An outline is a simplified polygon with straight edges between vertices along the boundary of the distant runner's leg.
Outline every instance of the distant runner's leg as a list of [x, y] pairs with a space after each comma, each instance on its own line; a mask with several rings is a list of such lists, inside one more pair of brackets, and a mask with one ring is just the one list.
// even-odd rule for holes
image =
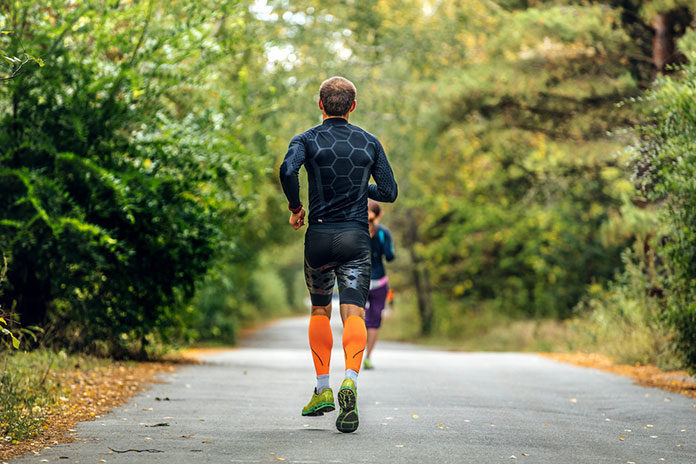
[[371, 355], [377, 340], [379, 328], [381, 327], [382, 317], [382, 312], [385, 306], [389, 286], [385, 285], [375, 288], [369, 291], [368, 302], [365, 317], [365, 321], [367, 329], [367, 343], [365, 359], [365, 368], [369, 369], [374, 368], [371, 359]]

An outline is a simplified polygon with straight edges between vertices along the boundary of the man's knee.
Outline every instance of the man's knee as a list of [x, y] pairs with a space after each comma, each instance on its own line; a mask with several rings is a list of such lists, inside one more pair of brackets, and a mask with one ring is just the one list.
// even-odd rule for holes
[[354, 304], [341, 304], [340, 307], [341, 315], [343, 320], [351, 316], [357, 316], [365, 320], [365, 310], [361, 307]]
[[329, 304], [325, 306], [312, 306], [311, 313], [312, 316], [320, 315], [324, 315], [330, 319], [331, 315], [331, 304]]

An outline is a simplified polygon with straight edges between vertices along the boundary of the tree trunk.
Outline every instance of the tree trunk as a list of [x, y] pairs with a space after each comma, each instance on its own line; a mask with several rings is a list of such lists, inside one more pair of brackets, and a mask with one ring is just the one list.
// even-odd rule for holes
[[656, 73], [664, 73], [666, 65], [670, 64], [674, 55], [675, 49], [675, 44], [670, 17], [669, 13], [662, 13], [657, 16], [653, 22], [654, 33], [653, 40], [653, 62]]
[[419, 242], [418, 226], [415, 212], [411, 210], [407, 213], [406, 232], [404, 235], [405, 246], [408, 250], [412, 263], [412, 276], [417, 295], [417, 302], [421, 325], [421, 335], [428, 335], [432, 332], [433, 318], [433, 309], [429, 277], [422, 260], [418, 255], [415, 249], [415, 244]]
[[421, 335], [428, 335], [432, 332], [433, 314], [433, 310], [431, 296], [431, 291], [427, 271], [423, 269], [421, 263], [414, 262], [413, 269], [413, 274], [414, 284], [416, 288], [419, 314], [421, 322]]

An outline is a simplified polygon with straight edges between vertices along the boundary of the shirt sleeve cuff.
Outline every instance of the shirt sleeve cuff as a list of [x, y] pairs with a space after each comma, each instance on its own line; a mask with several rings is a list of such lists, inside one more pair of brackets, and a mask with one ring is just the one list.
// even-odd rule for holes
[[303, 206], [302, 204], [301, 204], [295, 208], [292, 208], [289, 203], [288, 205], [288, 209], [294, 214], [296, 214], [300, 212]]

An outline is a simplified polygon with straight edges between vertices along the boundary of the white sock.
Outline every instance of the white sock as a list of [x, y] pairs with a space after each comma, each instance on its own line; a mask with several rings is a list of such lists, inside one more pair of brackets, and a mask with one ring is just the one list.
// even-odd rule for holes
[[329, 381], [329, 374], [325, 374], [327, 375], [321, 375], [317, 376], [317, 385], [315, 389], [315, 391], [317, 394], [321, 393], [324, 389], [329, 388], [330, 388]]
[[357, 382], [358, 374], [359, 373], [354, 370], [350, 369], [346, 369], [345, 372], [345, 378], [347, 379], [351, 379], [355, 382]]

